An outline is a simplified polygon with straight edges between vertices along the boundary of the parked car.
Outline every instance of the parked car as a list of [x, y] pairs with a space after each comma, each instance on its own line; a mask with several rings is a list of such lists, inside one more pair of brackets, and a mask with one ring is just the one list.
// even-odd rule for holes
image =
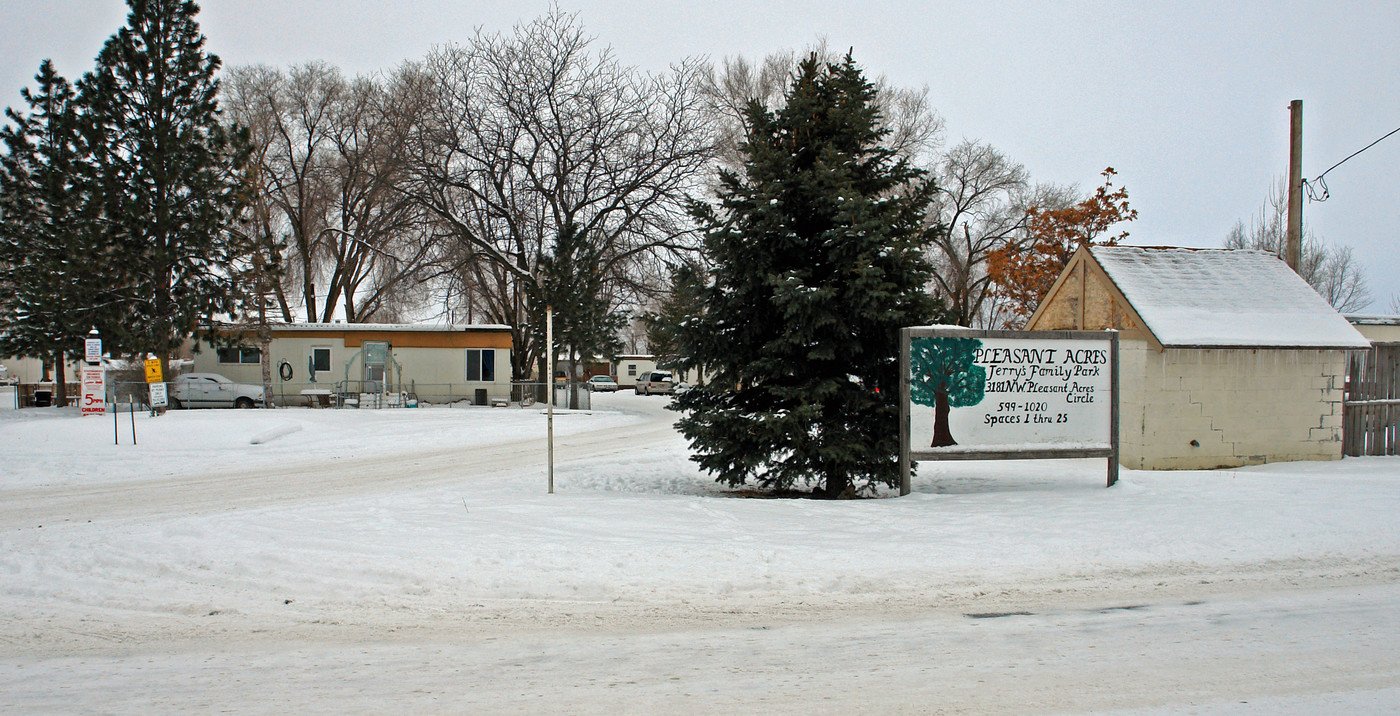
[[592, 376], [586, 383], [588, 390], [598, 392], [614, 392], [619, 388], [618, 383], [610, 376], [597, 375], [599, 376]]
[[260, 386], [235, 383], [221, 375], [210, 373], [191, 373], [176, 377], [170, 387], [171, 408], [215, 407], [238, 408], [251, 408], [265, 405], [264, 389]]
[[672, 394], [674, 390], [671, 372], [662, 370], [643, 372], [637, 379], [636, 393], [640, 395], [663, 394]]

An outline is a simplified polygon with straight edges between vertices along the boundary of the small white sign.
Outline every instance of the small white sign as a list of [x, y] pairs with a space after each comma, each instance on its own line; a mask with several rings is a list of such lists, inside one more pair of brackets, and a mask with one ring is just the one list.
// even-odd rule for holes
[[102, 351], [102, 342], [100, 338], [89, 338], [85, 340], [85, 361], [91, 363], [97, 363], [101, 361]]
[[82, 395], [81, 414], [85, 415], [105, 414], [105, 370], [100, 367], [81, 367], [82, 387]]
[[153, 383], [149, 384], [151, 407], [156, 408], [166, 407], [168, 405], [167, 390], [167, 384], [163, 383]]

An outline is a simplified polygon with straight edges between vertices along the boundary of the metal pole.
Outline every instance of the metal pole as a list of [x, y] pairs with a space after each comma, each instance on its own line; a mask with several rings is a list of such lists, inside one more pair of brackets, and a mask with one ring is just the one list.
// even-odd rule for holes
[[548, 494], [554, 494], [554, 447], [553, 438], [554, 416], [553, 377], [554, 372], [552, 306], [547, 306], [546, 311], [547, 318], [546, 363], [549, 372], [546, 377], [547, 421], [548, 488]]
[[909, 371], [910, 353], [910, 329], [902, 328], [900, 332], [900, 346], [899, 367], [900, 373], [899, 406], [900, 452], [899, 456], [900, 496], [907, 496], [911, 491], [911, 475], [913, 466], [911, 458], [910, 413], [909, 404], [910, 400]]
[[1113, 487], [1118, 480], [1120, 468], [1120, 385], [1120, 335], [1114, 330], [1111, 341], [1111, 377], [1110, 440], [1111, 454], [1108, 459], [1107, 470], [1107, 487]]
[[137, 444], [137, 442], [134, 419], [134, 395], [132, 400], [129, 404], [129, 410], [133, 442], [133, 446]]
[[1285, 260], [1295, 272], [1299, 271], [1301, 264], [1302, 224], [1303, 193], [1302, 188], [1302, 124], [1303, 104], [1302, 100], [1293, 100], [1290, 104], [1290, 160], [1289, 169], [1287, 243]]

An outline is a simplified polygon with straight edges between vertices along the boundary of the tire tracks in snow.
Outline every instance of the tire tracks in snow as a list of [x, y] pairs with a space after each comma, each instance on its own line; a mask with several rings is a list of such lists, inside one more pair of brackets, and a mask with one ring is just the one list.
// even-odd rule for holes
[[[500, 443], [318, 462], [306, 462], [241, 470], [189, 473], [114, 484], [89, 484], [23, 488], [0, 491], [0, 530], [36, 528], [43, 525], [197, 515], [358, 496], [386, 491], [401, 491], [451, 485], [502, 472], [517, 471], [524, 465], [538, 465], [542, 472], [547, 458], [544, 441], [534, 438]], [[648, 418], [641, 422], [555, 437], [556, 465], [564, 465], [639, 449], [673, 438], [676, 434], [669, 421]]]
[[864, 593], [793, 594], [780, 591], [743, 595], [719, 594], [607, 600], [471, 598], [447, 609], [441, 601], [388, 605], [336, 603], [289, 604], [285, 610], [244, 612], [190, 610], [185, 613], [62, 607], [34, 604], [35, 612], [0, 631], [0, 658], [16, 655], [122, 654], [133, 645], [166, 649], [203, 648], [212, 642], [239, 649], [274, 649], [280, 644], [424, 644], [445, 641], [470, 643], [496, 639], [524, 641], [584, 636], [639, 636], [648, 634], [782, 628], [816, 624], [898, 623], [930, 619], [960, 623], [1025, 619], [1095, 619], [1119, 613], [1151, 614], [1225, 601], [1247, 601], [1262, 597], [1392, 586], [1400, 582], [1400, 556], [1375, 556], [1366, 558], [1317, 557], [1224, 565], [1169, 563], [1012, 579], [933, 578], [920, 588], [895, 587]]

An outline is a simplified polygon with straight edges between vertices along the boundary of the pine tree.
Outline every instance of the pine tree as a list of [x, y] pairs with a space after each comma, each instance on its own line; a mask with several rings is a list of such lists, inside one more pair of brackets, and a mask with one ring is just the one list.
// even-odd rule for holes
[[199, 7], [188, 0], [129, 0], [128, 24], [106, 42], [97, 59], [97, 67], [79, 83], [80, 97], [89, 115], [85, 130], [97, 169], [105, 231], [130, 280], [125, 288], [127, 315], [120, 340], [138, 350], [168, 357], [201, 326], [217, 316], [230, 316], [238, 309], [231, 280], [235, 265], [246, 260], [252, 250], [249, 239], [229, 229], [244, 199], [242, 169], [248, 154], [247, 132], [227, 130], [220, 122], [217, 96], [219, 59], [203, 52], [204, 39], [194, 18]]
[[114, 281], [101, 270], [108, 264], [89, 215], [90, 174], [79, 130], [80, 119], [74, 90], [46, 59], [35, 76], [37, 90], [21, 92], [29, 111], [6, 110], [10, 124], [0, 131], [5, 151], [0, 157], [0, 279], [0, 354], [37, 357], [53, 361], [56, 371], [56, 406], [66, 405], [66, 361], [80, 350], [90, 328], [111, 326], [112, 297], [103, 294]]
[[693, 460], [723, 483], [737, 486], [751, 480], [767, 490], [812, 485], [819, 496], [840, 497], [898, 480], [898, 329], [928, 322], [937, 306], [924, 290], [932, 270], [920, 253], [929, 236], [921, 223], [934, 188], [922, 173], [883, 147], [873, 89], [848, 54], [841, 63], [824, 65], [811, 56], [801, 64], [781, 109], [771, 113], [756, 102], [747, 107], [744, 176], [723, 172], [719, 206], [694, 205], [711, 268], [703, 309], [682, 336], [687, 363], [707, 365], [712, 380], [679, 395], [672, 406], [686, 414], [678, 423], [694, 450]]
[[[545, 307], [553, 307], [555, 347], [568, 346], [567, 358], [571, 380], [575, 374], [578, 362], [596, 356], [610, 356], [617, 353], [622, 345], [617, 335], [626, 318], [613, 310], [605, 292], [606, 286], [601, 269], [603, 249], [590, 240], [588, 234], [572, 223], [567, 223], [559, 235], [551, 252], [540, 259], [538, 279], [527, 288], [536, 333], [534, 337], [541, 346], [545, 343]], [[577, 407], [577, 396], [571, 399], [572, 407]]]
[[687, 365], [687, 357], [683, 351], [682, 334], [686, 329], [687, 323], [696, 318], [703, 307], [705, 292], [705, 273], [703, 268], [692, 262], [683, 262], [671, 271], [671, 286], [655, 311], [646, 313], [641, 318], [646, 331], [647, 348], [655, 358], [659, 367], [669, 369], [698, 368], [703, 381], [703, 365]]

